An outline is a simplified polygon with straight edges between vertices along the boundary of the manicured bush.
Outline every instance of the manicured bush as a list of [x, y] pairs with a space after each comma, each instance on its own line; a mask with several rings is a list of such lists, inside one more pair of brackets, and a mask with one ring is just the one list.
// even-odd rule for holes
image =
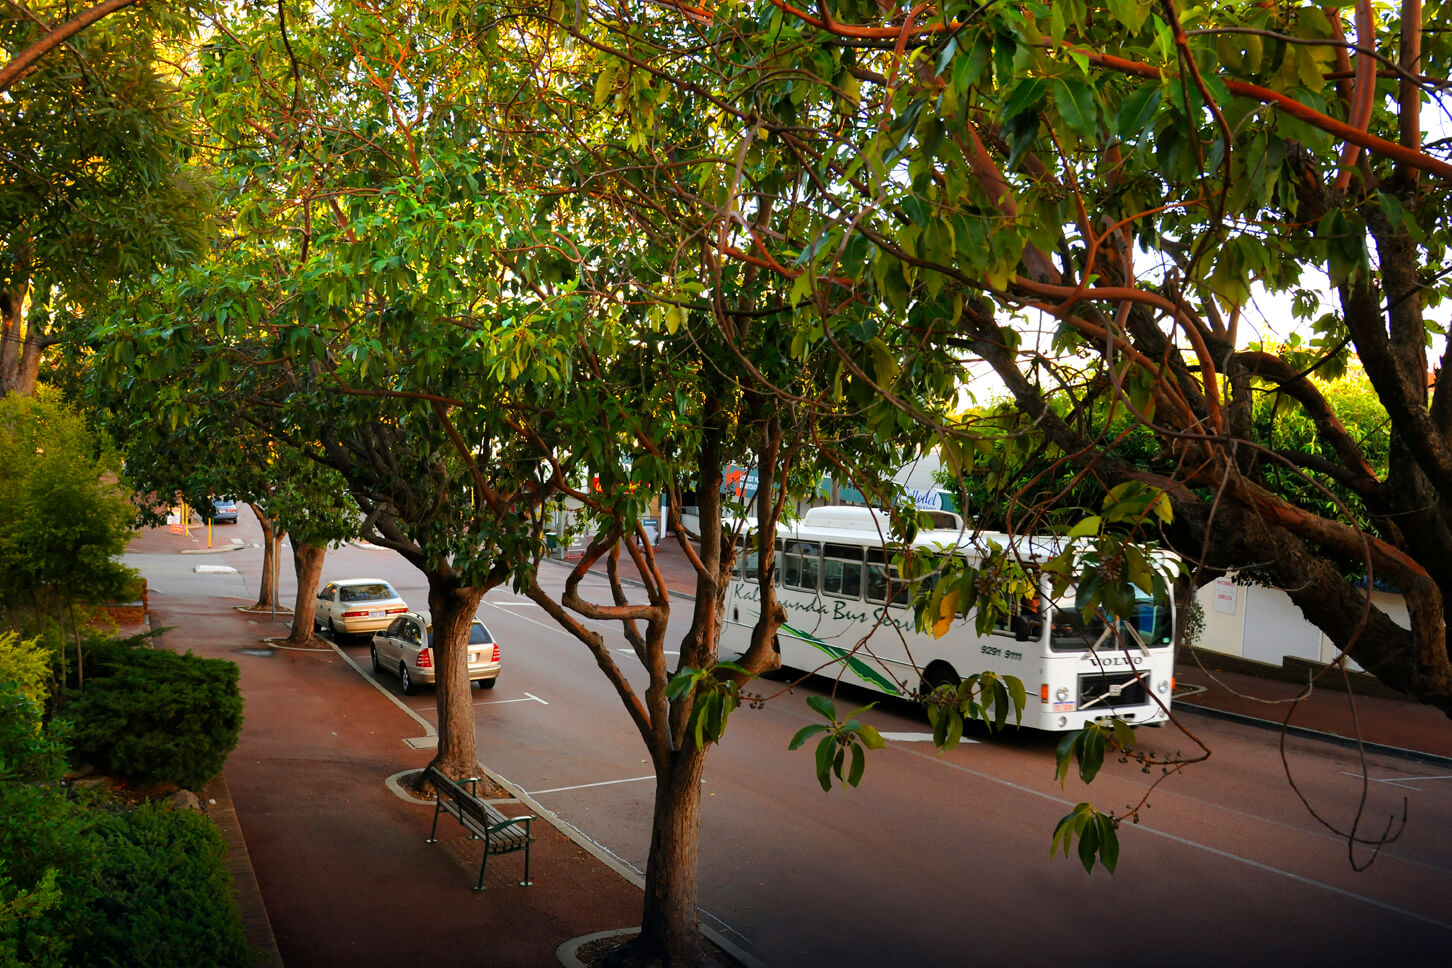
[[76, 813], [71, 835], [56, 863], [55, 887], [60, 900], [19, 923], [10, 944], [23, 964], [38, 966], [86, 966], [177, 965], [242, 966], [256, 963], [254, 954], [247, 945], [225, 866], [225, 842], [208, 817], [195, 811], [171, 811], [155, 804], [109, 809], [71, 804]]
[[241, 966], [256, 964], [255, 953], [246, 944], [225, 865], [225, 843], [213, 824], [201, 813], [125, 804], [103, 793], [72, 790], [64, 785], [63, 731], [42, 724], [39, 708], [10, 681], [0, 680], [0, 966], [23, 965], [39, 968], [69, 968], [73, 966], [192, 965]]
[[127, 642], [93, 643], [89, 651], [85, 688], [68, 692], [63, 715], [74, 723], [69, 743], [76, 757], [107, 773], [143, 783], [173, 783], [186, 788], [199, 788], [218, 773], [237, 742], [242, 720], [242, 702], [238, 688], [238, 670], [234, 663], [135, 646]]

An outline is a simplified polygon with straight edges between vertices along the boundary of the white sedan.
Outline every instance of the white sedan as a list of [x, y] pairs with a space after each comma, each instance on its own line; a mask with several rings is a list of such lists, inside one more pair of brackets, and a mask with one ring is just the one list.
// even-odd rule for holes
[[[387, 671], [398, 675], [403, 694], [412, 694], [416, 685], [436, 683], [437, 668], [434, 653], [434, 631], [427, 613], [409, 611], [393, 620], [386, 629], [374, 634], [370, 654], [372, 669], [376, 673]], [[467, 666], [469, 680], [479, 682], [483, 688], [493, 688], [500, 673], [500, 646], [485, 625], [476, 618], [471, 623], [467, 647]]]
[[384, 629], [399, 615], [408, 611], [408, 606], [389, 583], [381, 579], [349, 579], [327, 583], [318, 591], [314, 623], [334, 634], [358, 634]]

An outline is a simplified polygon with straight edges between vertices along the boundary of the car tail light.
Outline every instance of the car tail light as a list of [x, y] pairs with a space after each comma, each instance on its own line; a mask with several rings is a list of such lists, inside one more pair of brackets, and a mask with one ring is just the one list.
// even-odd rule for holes
[[419, 652], [417, 665], [421, 668], [432, 668], [431, 648], [424, 648]]
[[500, 653], [499, 646], [496, 642], [493, 646], [492, 655], [492, 662], [500, 662]]
[[398, 607], [393, 607], [386, 610], [387, 614], [400, 614], [406, 612], [407, 608], [403, 606]]
[[345, 611], [341, 614], [344, 618], [351, 617], [364, 617], [369, 614], [367, 610], [353, 610], [349, 611]]

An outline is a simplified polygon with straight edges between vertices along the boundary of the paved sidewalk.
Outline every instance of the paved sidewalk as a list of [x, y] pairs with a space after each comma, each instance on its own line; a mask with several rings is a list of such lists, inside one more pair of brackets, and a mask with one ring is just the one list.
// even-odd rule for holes
[[[412, 748], [404, 741], [424, 735], [425, 727], [357, 672], [337, 650], [269, 650], [261, 639], [286, 633], [284, 622], [236, 610], [252, 600], [162, 592], [153, 585], [150, 599], [152, 627], [171, 627], [163, 636], [163, 647], [237, 662], [245, 705], [243, 732], [222, 776], [203, 793], [233, 847], [231, 865], [245, 924], [270, 965], [311, 966], [487, 965], [526, 968], [558, 964], [557, 949], [573, 938], [639, 924], [642, 901], [640, 890], [547, 822], [535, 823], [530, 887], [519, 886], [524, 860], [519, 853], [490, 858], [484, 893], [473, 892], [480, 850], [449, 817], [441, 820], [439, 844], [425, 844], [434, 810], [432, 804], [406, 799], [386, 782], [394, 775], [426, 766], [432, 751]], [[162, 531], [143, 534], [130, 548], [131, 553], [175, 555], [191, 541]], [[182, 588], [198, 559], [186, 557], [167, 584]], [[501, 804], [506, 815], [531, 813], [529, 806]]]

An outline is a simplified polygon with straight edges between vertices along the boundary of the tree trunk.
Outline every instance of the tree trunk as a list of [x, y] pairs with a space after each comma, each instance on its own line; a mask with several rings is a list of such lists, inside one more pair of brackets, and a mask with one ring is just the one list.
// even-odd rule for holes
[[0, 397], [12, 392], [18, 392], [21, 350], [23, 337], [23, 309], [26, 287], [21, 285], [14, 288], [0, 288]]
[[69, 602], [69, 609], [76, 653], [76, 664], [78, 684], [78, 689], [84, 689], [84, 677], [82, 645], [74, 602]]
[[271, 609], [276, 601], [276, 562], [284, 532], [276, 532], [273, 521], [255, 504], [249, 504], [256, 515], [262, 528], [264, 557], [258, 598], [254, 607], [258, 609]]
[[467, 667], [467, 644], [470, 628], [485, 589], [458, 585], [456, 578], [430, 573], [428, 598], [433, 630], [433, 658], [436, 676], [436, 701], [438, 717], [438, 749], [429, 765], [445, 775], [455, 779], [479, 776], [479, 769], [471, 688]]
[[662, 774], [658, 769], [651, 844], [647, 861], [641, 932], [629, 945], [625, 961], [632, 966], [670, 968], [695, 968], [706, 963], [697, 910], [701, 784], [707, 754], [689, 741], [671, 754]]
[[295, 541], [293, 548], [293, 562], [297, 585], [297, 589], [292, 622], [292, 631], [285, 641], [289, 644], [302, 645], [310, 643], [313, 639], [316, 594], [326, 553], [326, 546], [305, 544]]

